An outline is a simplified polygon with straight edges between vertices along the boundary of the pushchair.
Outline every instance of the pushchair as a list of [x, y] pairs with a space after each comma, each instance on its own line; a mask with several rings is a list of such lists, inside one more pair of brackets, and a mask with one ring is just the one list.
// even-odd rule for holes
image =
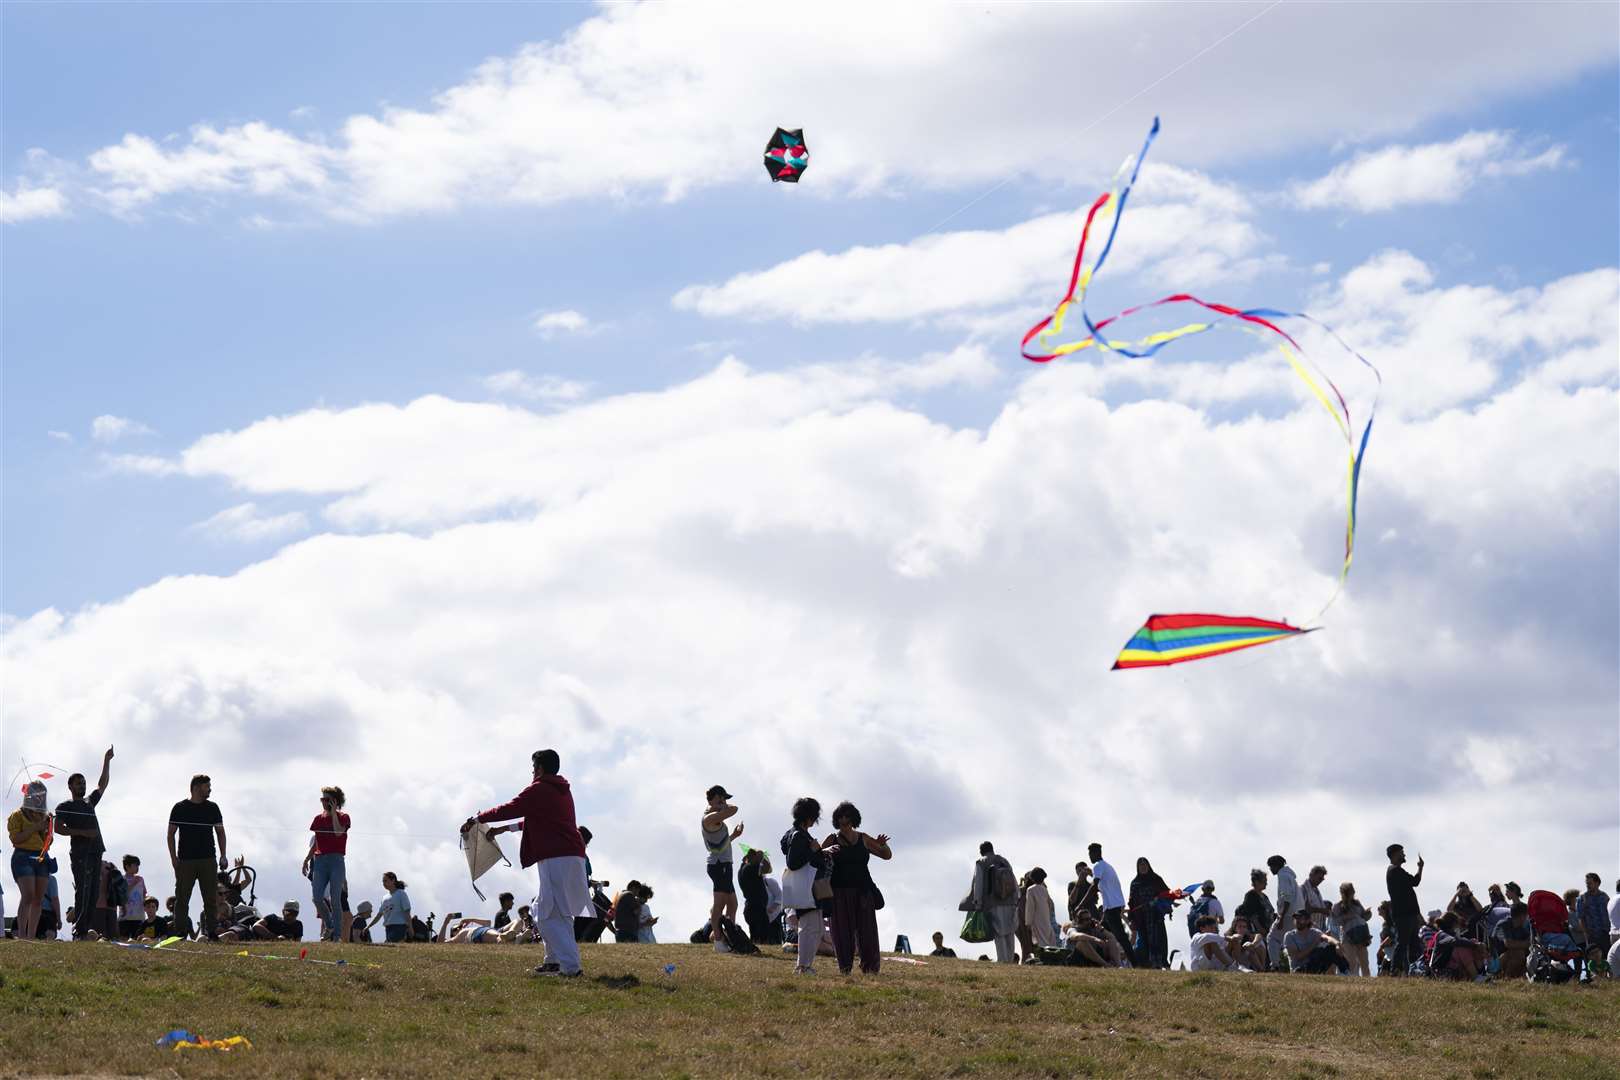
[[1526, 961], [1526, 976], [1529, 981], [1540, 983], [1565, 983], [1578, 976], [1583, 950], [1568, 932], [1569, 912], [1562, 898], [1551, 891], [1535, 890], [1527, 898], [1528, 915], [1532, 928], [1532, 943]]

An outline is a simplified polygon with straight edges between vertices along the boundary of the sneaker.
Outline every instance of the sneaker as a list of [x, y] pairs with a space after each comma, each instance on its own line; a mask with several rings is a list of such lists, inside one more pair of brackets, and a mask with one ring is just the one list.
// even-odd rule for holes
[[718, 953], [730, 953], [733, 951], [726, 942], [717, 939], [714, 943], [714, 950]]
[[554, 966], [551, 970], [545, 970], [537, 969], [535, 974], [540, 977], [553, 978], [575, 978], [582, 977], [583, 973], [582, 970], [578, 970], [570, 972], [564, 972]]
[[560, 966], [555, 963], [544, 963], [533, 969], [533, 974], [538, 975], [548, 975], [560, 973]]

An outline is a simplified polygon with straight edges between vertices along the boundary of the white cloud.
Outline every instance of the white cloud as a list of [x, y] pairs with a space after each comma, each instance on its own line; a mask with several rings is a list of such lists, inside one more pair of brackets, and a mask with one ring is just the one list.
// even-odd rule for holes
[[[1435, 116], [1557, 83], [1615, 59], [1616, 41], [1603, 5], [1486, 5], [1461, 20], [1446, 5], [1402, 5], [1371, 21], [1355, 5], [1275, 8], [1223, 41], [1256, 14], [1253, 5], [956, 5], [931, 12], [926, 33], [918, 33], [915, 10], [902, 6], [860, 8], [858, 42], [851, 43], [852, 6], [820, 5], [785, 18], [772, 6], [625, 4], [602, 8], [560, 39], [492, 59], [425, 105], [351, 116], [336, 128], [305, 138], [258, 121], [223, 128], [201, 123], [173, 148], [136, 132], [89, 157], [113, 206], [128, 210], [178, 192], [303, 197], [329, 213], [356, 220], [495, 203], [545, 204], [581, 198], [674, 198], [715, 184], [764, 181], [760, 147], [777, 123], [805, 127], [813, 154], [803, 193], [839, 196], [906, 185], [979, 186], [1018, 174], [1063, 182], [1097, 179], [1143, 133], [1153, 109], [1130, 98], [1152, 84], [1154, 106], [1171, 121], [1175, 161], [1236, 161], [1297, 146], [1400, 134]], [[1085, 55], [1085, 106], [1051, 93], [1053, 71], [1068, 71]], [[398, 84], [375, 90], [397, 100], [416, 88]], [[1432, 79], [1434, 56], [1447, 56], [1446, 79]]]
[[1456, 202], [1482, 178], [1521, 175], [1558, 167], [1565, 162], [1563, 146], [1551, 146], [1533, 154], [1510, 133], [1501, 131], [1468, 132], [1450, 142], [1411, 146], [1395, 145], [1360, 154], [1315, 181], [1294, 185], [1292, 196], [1298, 205], [1308, 208], [1342, 207], [1362, 212], [1379, 212], [1410, 205]]
[[[261, 869], [260, 895], [297, 895], [308, 810], [286, 801], [310, 785], [311, 754], [350, 794], [354, 880], [399, 869], [424, 911], [470, 903], [453, 826], [525, 782], [530, 749], [558, 746], [603, 876], [653, 882], [669, 937], [701, 922], [709, 891], [695, 871], [697, 797], [710, 782], [735, 783], [750, 834], [770, 844], [796, 794], [852, 799], [896, 843], [897, 859], [878, 868], [889, 902], [881, 926], [919, 938], [953, 912], [979, 839], [990, 837], [1019, 865], [1066, 866], [1096, 837], [1121, 864], [1144, 853], [1172, 880], [1214, 877], [1234, 899], [1246, 868], [1276, 849], [1375, 891], [1390, 838], [1420, 843], [1438, 880], [1423, 893], [1433, 904], [1458, 877], [1563, 882], [1620, 842], [1612, 790], [1620, 523], [1620, 398], [1613, 373], [1560, 362], [1608, 340], [1614, 271], [1606, 269], [1510, 296], [1497, 329], [1515, 348], [1473, 399], [1391, 413], [1375, 435], [1362, 495], [1363, 548], [1347, 594], [1310, 638], [1231, 660], [1158, 672], [1108, 673], [1121, 641], [1149, 611], [1202, 609], [1308, 618], [1334, 583], [1342, 481], [1336, 447], [1307, 403], [1284, 402], [1229, 421], [1172, 400], [1111, 404], [1095, 393], [1085, 364], [1047, 367], [1006, 388], [988, 427], [952, 427], [903, 404], [919, 378], [977, 381], [995, 366], [972, 348], [910, 365], [873, 360], [762, 373], [731, 360], [691, 383], [543, 412], [442, 398], [282, 416], [198, 440], [178, 460], [187, 475], [326, 500], [327, 518], [376, 533], [309, 537], [233, 574], [170, 577], [107, 604], [11, 620], [0, 639], [8, 716], [0, 757], [16, 757], [19, 734], [50, 723], [64, 766], [91, 761], [108, 739], [155, 745], [183, 724], [186, 753], [119, 756], [101, 818], [125, 851], [161, 851], [162, 821], [145, 806], [207, 767], [232, 835]], [[1388, 341], [1425, 340], [1450, 291], [1393, 255], [1351, 271], [1344, 302], [1389, 310]], [[1085, 760], [1084, 785], [1031, 783], [1031, 760]], [[502, 870], [492, 886], [533, 891], [528, 876]]]
[[68, 202], [65, 193], [55, 187], [30, 185], [27, 181], [19, 181], [14, 191], [7, 192], [0, 188], [0, 223], [15, 223], [30, 220], [63, 216], [67, 212]]
[[179, 463], [163, 457], [152, 455], [120, 454], [115, 455], [104, 454], [100, 460], [111, 472], [133, 475], [158, 476], [178, 475], [183, 471]]
[[94, 418], [91, 424], [91, 437], [95, 442], [112, 443], [127, 437], [154, 434], [153, 430], [140, 422], [127, 418], [110, 415], [101, 415]]
[[492, 394], [515, 397], [526, 400], [555, 403], [577, 402], [588, 394], [590, 388], [588, 383], [563, 378], [555, 375], [533, 376], [518, 370], [508, 370], [483, 377], [480, 383]]
[[534, 327], [543, 337], [550, 338], [560, 334], [578, 334], [586, 332], [591, 329], [590, 321], [585, 315], [575, 310], [567, 309], [543, 313], [534, 320]]
[[75, 441], [72, 435], [67, 432], [55, 430], [50, 430], [46, 432], [50, 438], [57, 441], [71, 444]]
[[331, 156], [327, 149], [257, 121], [221, 130], [203, 124], [194, 128], [181, 150], [167, 150], [150, 137], [132, 134], [89, 155], [88, 166], [107, 186], [99, 192], [118, 210], [133, 209], [164, 195], [184, 191], [205, 193], [242, 192], [260, 196], [319, 190], [328, 181], [325, 163]]
[[276, 540], [307, 531], [309, 525], [304, 513], [296, 511], [270, 516], [263, 516], [255, 503], [247, 502], [222, 510], [191, 528], [215, 540], [248, 543], [257, 543]]
[[[961, 314], [1040, 299], [1054, 306], [1064, 290], [1084, 218], [1083, 210], [1044, 215], [999, 231], [960, 231], [926, 236], [901, 244], [853, 247], [837, 253], [813, 251], [763, 270], [740, 273], [720, 285], [691, 285], [674, 294], [673, 306], [713, 317], [788, 318], [804, 323], [908, 320], [932, 316], [959, 319]], [[1130, 243], [1114, 250], [1106, 273], [1124, 275], [1147, 269], [1170, 290], [1246, 279], [1266, 264], [1257, 253], [1263, 238], [1249, 219], [1253, 207], [1237, 189], [1188, 170], [1150, 163], [1145, 167], [1129, 212]]]

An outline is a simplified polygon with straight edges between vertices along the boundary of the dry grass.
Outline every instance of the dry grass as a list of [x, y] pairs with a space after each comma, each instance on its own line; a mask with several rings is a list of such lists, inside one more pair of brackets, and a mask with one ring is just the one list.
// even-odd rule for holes
[[[1441, 984], [1421, 981], [1007, 968], [969, 961], [887, 966], [879, 977], [843, 979], [830, 967], [811, 978], [794, 977], [782, 956], [733, 957], [686, 945], [587, 947], [585, 979], [533, 979], [534, 948], [310, 946], [311, 957], [350, 960], [346, 968], [241, 957], [230, 947], [187, 946], [190, 953], [134, 952], [103, 946], [0, 943], [0, 1075], [333, 1076], [911, 1076], [1620, 1077], [1620, 982], [1597, 988]], [[213, 1037], [246, 1034], [255, 1049], [226, 1055], [157, 1050], [153, 1040], [176, 1026]], [[296, 945], [253, 949], [254, 953], [297, 954]]]

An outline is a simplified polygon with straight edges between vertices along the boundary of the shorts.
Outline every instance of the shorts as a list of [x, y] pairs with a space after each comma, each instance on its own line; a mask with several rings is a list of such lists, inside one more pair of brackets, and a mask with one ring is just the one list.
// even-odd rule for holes
[[407, 926], [404, 924], [385, 924], [385, 940], [390, 943], [399, 942], [405, 942], [407, 934]]
[[483, 939], [490, 931], [490, 927], [478, 926], [473, 928], [470, 937], [471, 943], [480, 943]]
[[49, 877], [48, 868], [48, 860], [40, 857], [40, 852], [14, 848], [11, 858], [11, 869], [13, 878], [20, 883], [23, 879], [31, 877]]
[[734, 885], [732, 861], [711, 863], [707, 865], [707, 872], [712, 884], [713, 893], [736, 895], [736, 890]]

